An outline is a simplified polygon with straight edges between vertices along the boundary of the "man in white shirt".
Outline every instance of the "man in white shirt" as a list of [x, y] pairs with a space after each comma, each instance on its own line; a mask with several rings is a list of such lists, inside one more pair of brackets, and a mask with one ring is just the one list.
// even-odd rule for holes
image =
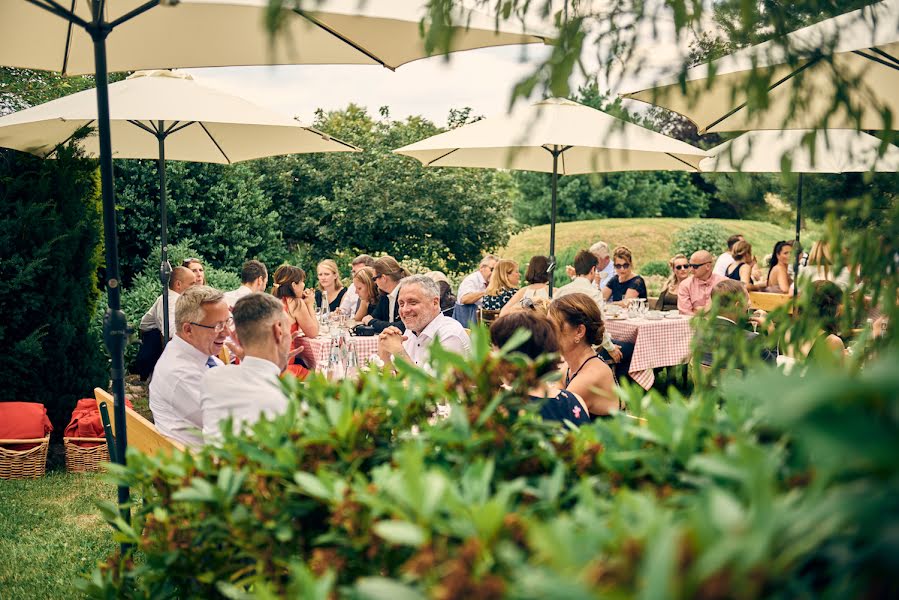
[[[169, 324], [169, 339], [175, 334], [175, 307], [178, 299], [184, 291], [195, 284], [195, 274], [186, 267], [179, 266], [173, 269], [169, 279], [168, 300]], [[139, 329], [142, 333], [155, 329], [163, 332], [164, 308], [163, 298], [161, 294], [140, 320]]]
[[[592, 251], [582, 250], [575, 257], [574, 263], [575, 277], [573, 281], [559, 289], [553, 296], [557, 298], [573, 293], [583, 293], [591, 297], [601, 309], [603, 305], [603, 296], [601, 291], [595, 287], [594, 282], [597, 275], [598, 258]], [[620, 346], [614, 344], [608, 332], [605, 332], [601, 346], [616, 363], [621, 361], [622, 355]]]
[[470, 353], [471, 346], [469, 337], [462, 326], [454, 319], [444, 316], [441, 312], [439, 301], [440, 296], [439, 287], [431, 278], [425, 275], [414, 275], [403, 279], [400, 283], [398, 299], [400, 316], [406, 328], [405, 334], [395, 327], [388, 327], [379, 335], [378, 356], [385, 362], [397, 358], [402, 359], [424, 368], [429, 368], [430, 346], [437, 338], [443, 348], [465, 355]]
[[[589, 248], [589, 252], [595, 255], [598, 261], [593, 283], [595, 287], [600, 290], [605, 288], [612, 275], [616, 274], [611, 260], [610, 251], [608, 244], [602, 241], [598, 241]], [[575, 268], [569, 264], [566, 268], [566, 273], [572, 280], [576, 278]]]
[[721, 254], [717, 259], [713, 268], [712, 273], [723, 277], [727, 276], [727, 268], [731, 266], [735, 261], [732, 254], [732, 249], [737, 242], [745, 240], [741, 234], [736, 234], [729, 237], [727, 241], [727, 251]]
[[359, 297], [353, 284], [353, 278], [358, 271], [365, 267], [373, 267], [374, 261], [373, 257], [367, 254], [363, 254], [354, 258], [350, 263], [351, 271], [350, 281], [347, 286], [347, 289], [340, 304], [340, 308], [347, 316], [352, 317], [355, 313], [359, 304]]
[[268, 273], [265, 265], [261, 262], [257, 260], [249, 260], [244, 263], [241, 272], [241, 286], [234, 290], [225, 293], [224, 296], [229, 308], [233, 308], [238, 300], [252, 293], [265, 291], [268, 283]]
[[476, 320], [477, 309], [481, 307], [488, 284], [498, 259], [496, 256], [488, 254], [481, 261], [477, 270], [464, 278], [460, 284], [457, 295], [457, 303], [454, 309], [453, 317], [466, 327]]
[[149, 404], [156, 427], [162, 434], [193, 448], [202, 445], [202, 416], [200, 404], [201, 384], [203, 375], [212, 367], [219, 367], [223, 363], [216, 358], [230, 334], [233, 323], [230, 312], [221, 292], [210, 287], [194, 285], [185, 291], [177, 301], [175, 313], [175, 335], [166, 347], [156, 366], [149, 388]]
[[207, 370], [203, 377], [200, 403], [202, 412], [203, 438], [207, 444], [221, 441], [221, 423], [230, 416], [234, 432], [238, 432], [244, 424], [254, 424], [262, 415], [271, 418], [286, 411], [288, 403], [280, 385], [279, 375], [287, 366], [290, 354], [291, 341], [290, 324], [280, 302], [272, 296], [264, 293], [250, 293], [237, 302], [232, 311], [235, 332], [244, 355], [239, 365], [229, 365]]

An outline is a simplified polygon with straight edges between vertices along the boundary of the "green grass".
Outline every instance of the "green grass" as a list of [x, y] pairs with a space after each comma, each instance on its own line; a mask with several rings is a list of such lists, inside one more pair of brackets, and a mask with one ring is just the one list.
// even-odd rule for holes
[[[628, 246], [633, 252], [638, 271], [640, 265], [653, 260], [668, 260], [671, 255], [671, 246], [675, 233], [701, 221], [717, 223], [723, 226], [728, 233], [741, 233], [752, 244], [754, 252], [760, 258], [770, 253], [776, 241], [795, 238], [795, 233], [791, 229], [766, 222], [739, 220], [708, 219], [648, 218], [610, 219], [559, 223], [556, 229], [556, 252], [559, 265], [569, 264], [577, 250], [587, 248], [598, 240], [606, 241], [613, 248], [619, 245]], [[516, 260], [525, 268], [531, 256], [538, 254], [549, 254], [549, 224], [531, 228], [513, 236], [506, 248], [500, 251], [498, 255]], [[715, 255], [723, 249], [710, 249]]]
[[101, 518], [93, 502], [98, 499], [115, 500], [115, 488], [102, 480], [100, 475], [52, 472], [41, 478], [30, 480], [0, 480], [0, 597], [9, 600], [78, 597], [73, 581], [90, 571], [116, 549], [111, 529]]

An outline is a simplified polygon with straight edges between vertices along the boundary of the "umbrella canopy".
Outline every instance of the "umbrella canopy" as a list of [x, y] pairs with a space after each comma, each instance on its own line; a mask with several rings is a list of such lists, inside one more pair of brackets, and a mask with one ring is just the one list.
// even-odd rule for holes
[[[359, 151], [355, 146], [330, 137], [289, 117], [258, 106], [245, 99], [204, 85], [185, 72], [156, 70], [137, 72], [126, 79], [109, 86], [112, 153], [115, 158], [159, 158], [159, 147], [156, 135], [149, 135], [146, 129], [155, 130], [161, 121], [169, 132], [165, 139], [165, 159], [227, 164], [269, 156], [297, 153]], [[91, 89], [64, 97], [0, 118], [0, 146], [13, 148], [43, 157], [51, 156], [58, 146], [68, 141], [82, 127], [95, 125], [97, 118], [96, 91]], [[89, 157], [100, 155], [96, 131], [79, 141], [79, 145]]]
[[[269, 18], [269, 0], [179, 0], [175, 2], [160, 1], [138, 19], [119, 23], [107, 39], [108, 71], [164, 68], [293, 64], [378, 64], [392, 69], [433, 54], [425, 46], [420, 34], [421, 20], [426, 16], [424, 0], [305, 0], [297, 4], [303, 8], [291, 9], [293, 2], [288, 2], [277, 17], [283, 21], [284, 33], [272, 41], [263, 25]], [[56, 71], [66, 74], [90, 74], [95, 72], [93, 42], [88, 33], [26, 0], [1, 0], [3, 17], [0, 21], [0, 63], [10, 66]], [[453, 22], [466, 24], [454, 28], [451, 51], [503, 45], [543, 42], [548, 36], [525, 31], [522, 26], [503, 22], [481, 11], [457, 8]], [[147, 0], [119, 0], [105, 3], [106, 21], [112, 22], [147, 4]], [[92, 2], [63, 3], [85, 22], [92, 22]], [[37, 4], [49, 5], [49, 0], [35, 0]]]
[[[657, 80], [651, 87], [625, 90], [621, 96], [650, 103], [678, 112], [694, 122], [701, 133], [769, 129], [809, 129], [819, 127], [827, 114], [826, 127], [871, 130], [887, 129], [882, 114], [883, 109], [890, 109], [894, 120], [899, 113], [899, 0], [886, 0], [795, 31], [782, 40], [773, 40], [744, 49], [706, 65], [701, 65], [688, 70], [685, 76], [685, 95], [678, 74]], [[767, 93], [767, 109], [749, 114], [745, 89], [739, 87], [754, 69], [766, 69], [772, 83]], [[860, 111], [859, 121], [842, 106], [833, 114], [829, 114], [838, 90], [833, 89], [835, 72], [845, 81], [857, 83], [841, 91], [848, 94], [848, 101]], [[806, 103], [800, 107], [796, 105], [797, 86], [814, 93], [800, 94]], [[790, 53], [803, 59], [790, 65], [784, 44], [791, 49]], [[709, 82], [710, 71], [716, 74]], [[896, 129], [895, 120], [889, 128]]]
[[[291, 119], [258, 106], [244, 99], [200, 84], [189, 74], [176, 71], [138, 71], [123, 81], [110, 85], [110, 129], [113, 135], [112, 153], [117, 158], [157, 158], [160, 183], [161, 253], [160, 278], [163, 290], [163, 344], [169, 339], [169, 313], [167, 289], [171, 272], [167, 254], [167, 201], [165, 171], [165, 159], [218, 163], [229, 163], [282, 154], [355, 151], [359, 149]], [[93, 125], [97, 119], [96, 90], [87, 90], [0, 118], [0, 145], [47, 157], [84, 127]], [[79, 140], [78, 144], [88, 156], [99, 156], [98, 135], [93, 134]]]
[[520, 106], [509, 114], [487, 118], [397, 149], [396, 153], [416, 158], [425, 166], [473, 167], [537, 171], [553, 173], [550, 242], [551, 270], [555, 262], [554, 251], [558, 176], [602, 172], [655, 170], [698, 171], [699, 162], [707, 156], [703, 150], [567, 99], [552, 98], [527, 106]]

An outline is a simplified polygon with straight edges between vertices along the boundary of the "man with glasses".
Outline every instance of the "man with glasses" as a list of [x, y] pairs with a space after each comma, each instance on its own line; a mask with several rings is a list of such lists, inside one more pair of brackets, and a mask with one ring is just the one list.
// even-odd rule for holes
[[711, 303], [711, 296], [712, 290], [716, 284], [726, 278], [713, 273], [713, 263], [714, 259], [710, 252], [702, 249], [692, 254], [689, 264], [692, 268], [692, 275], [684, 280], [678, 287], [678, 310], [682, 314], [691, 316], [703, 312], [708, 309]]
[[486, 293], [488, 283], [498, 260], [496, 256], [488, 254], [481, 261], [477, 270], [464, 278], [460, 284], [457, 295], [457, 303], [454, 308], [453, 317], [465, 327], [470, 327], [472, 323], [476, 322], [477, 309], [482, 305], [483, 298]]
[[164, 435], [194, 448], [202, 444], [201, 380], [208, 369], [223, 364], [217, 357], [232, 331], [232, 322], [229, 308], [221, 292], [207, 286], [193, 286], [184, 292], [178, 299], [175, 310], [175, 335], [165, 349], [156, 366], [149, 388], [149, 403], [157, 429]]

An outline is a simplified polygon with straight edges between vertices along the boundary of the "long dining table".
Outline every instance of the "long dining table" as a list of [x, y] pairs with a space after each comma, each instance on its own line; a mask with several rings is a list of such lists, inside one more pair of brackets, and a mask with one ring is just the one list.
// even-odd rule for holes
[[629, 318], [621, 317], [617, 318], [605, 317], [604, 322], [606, 329], [614, 340], [633, 343], [634, 350], [628, 374], [643, 388], [649, 390], [655, 382], [654, 369], [688, 363], [690, 357], [693, 332], [690, 322], [690, 317], [679, 315], [669, 317], [667, 312], [665, 318], [651, 319], [643, 317]]

